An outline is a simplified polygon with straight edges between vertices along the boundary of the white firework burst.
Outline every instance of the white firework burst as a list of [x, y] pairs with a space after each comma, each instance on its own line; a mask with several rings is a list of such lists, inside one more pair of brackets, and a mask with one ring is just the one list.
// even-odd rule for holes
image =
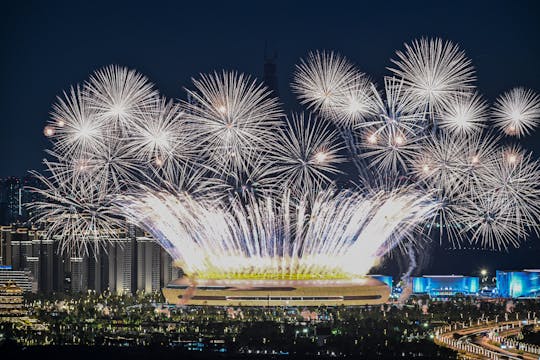
[[360, 146], [363, 150], [360, 156], [369, 160], [369, 166], [375, 167], [381, 172], [395, 174], [399, 172], [407, 172], [411, 166], [411, 161], [420, 148], [422, 138], [415, 135], [412, 135], [395, 128], [389, 127], [384, 127], [380, 128], [363, 128], [360, 134], [361, 141]]
[[507, 208], [507, 218], [521, 228], [524, 233], [527, 229], [532, 229], [537, 232], [540, 219], [540, 185], [537, 180], [540, 179], [540, 167], [537, 161], [533, 161], [531, 155], [513, 148], [509, 148], [498, 152], [495, 158], [485, 170], [483, 180], [485, 192], [489, 192], [501, 199], [506, 203], [511, 205]]
[[123, 141], [118, 141], [111, 144], [102, 153], [85, 160], [83, 169], [87, 174], [87, 178], [93, 178], [97, 185], [104, 188], [113, 189], [117, 191], [131, 187], [134, 181], [140, 180], [144, 178], [144, 174], [147, 169], [138, 162], [132, 147], [127, 143]]
[[490, 193], [476, 198], [465, 199], [466, 205], [461, 208], [457, 219], [457, 223], [465, 225], [465, 230], [470, 234], [469, 242], [477, 244], [487, 248], [502, 250], [508, 248], [508, 245], [519, 246], [520, 241], [525, 238], [527, 234], [512, 214], [512, 207], [515, 205], [508, 202], [503, 198], [494, 193]]
[[245, 167], [253, 158], [271, 144], [274, 130], [281, 124], [280, 118], [282, 114], [277, 101], [266, 87], [247, 76], [233, 72], [224, 72], [211, 75], [202, 75], [199, 80], [193, 80], [196, 91], [186, 90], [193, 101], [184, 103], [186, 115], [192, 126], [192, 135], [210, 157], [210, 165], [219, 168], [224, 169]]
[[488, 105], [478, 94], [459, 94], [451, 97], [448, 101], [439, 111], [438, 115], [439, 119], [438, 123], [443, 130], [449, 131], [458, 134], [470, 134], [480, 131], [484, 128], [488, 118]]
[[[347, 99], [348, 95], [355, 91], [354, 87], [359, 85], [356, 80], [361, 76], [355, 68], [348, 60], [336, 53], [323, 51], [320, 51], [309, 53], [307, 60], [302, 59], [301, 64], [296, 66], [296, 70], [293, 81], [292, 86], [302, 104], [305, 104], [309, 108], [319, 112], [323, 116], [332, 116], [336, 106], [341, 106], [340, 103]], [[355, 90], [362, 90], [360, 87]]]
[[398, 60], [391, 60], [397, 68], [388, 68], [396, 75], [404, 79], [405, 83], [411, 90], [417, 100], [429, 106], [430, 112], [447, 103], [452, 96], [470, 91], [474, 88], [473, 84], [475, 80], [474, 71], [470, 61], [459, 47], [451, 42], [437, 38], [433, 39], [422, 38], [414, 41], [410, 44], [405, 44], [405, 51], [397, 51]]
[[106, 145], [107, 138], [106, 124], [98, 120], [95, 112], [90, 109], [79, 86], [75, 88], [71, 88], [69, 93], [65, 93], [63, 98], [58, 97], [57, 103], [53, 105], [53, 110], [51, 114], [51, 120], [46, 128], [46, 132], [51, 131], [48, 135], [54, 143], [54, 149], [57, 153], [68, 154], [75, 157], [83, 155], [95, 154], [101, 152]]
[[42, 187], [31, 189], [39, 195], [40, 199], [31, 205], [36, 211], [39, 221], [44, 224], [48, 238], [59, 240], [61, 252], [76, 256], [87, 255], [90, 248], [94, 250], [94, 254], [108, 243], [118, 238], [122, 231], [124, 225], [116, 210], [112, 206], [111, 190], [97, 185], [92, 179], [71, 176], [69, 171], [64, 170], [64, 164], [58, 163], [44, 162], [50, 175], [48, 177], [37, 173], [32, 173], [41, 181]]
[[532, 91], [518, 87], [507, 92], [498, 97], [493, 107], [492, 115], [496, 126], [506, 134], [519, 137], [530, 134], [538, 125], [540, 121], [540, 96]]
[[301, 196], [320, 190], [323, 185], [331, 182], [329, 175], [339, 173], [337, 165], [344, 160], [339, 153], [343, 145], [338, 140], [338, 133], [329, 129], [328, 125], [311, 116], [306, 117], [302, 114], [298, 115], [293, 114], [285, 128], [279, 130], [278, 145], [270, 155], [275, 164], [274, 172], [279, 175], [283, 189], [288, 189]]
[[414, 137], [422, 133], [428, 124], [426, 112], [421, 103], [417, 102], [410, 91], [404, 85], [403, 80], [392, 77], [385, 77], [383, 97], [372, 84], [372, 89], [375, 99], [375, 116], [368, 121], [364, 123], [364, 126], [375, 126], [379, 131], [388, 133], [390, 137], [399, 136]]
[[129, 146], [139, 162], [146, 164], [152, 168], [162, 172], [174, 173], [179, 168], [180, 164], [188, 162], [192, 157], [195, 146], [191, 141], [189, 134], [190, 130], [184, 115], [180, 108], [179, 104], [174, 103], [172, 100], [160, 99], [142, 115], [140, 119], [134, 122], [132, 127], [129, 131]]
[[329, 114], [333, 122], [339, 127], [352, 128], [359, 126], [367, 119], [376, 114], [377, 108], [373, 91], [373, 85], [363, 74], [357, 73], [355, 77], [341, 94], [337, 96], [333, 105], [329, 107]]
[[250, 166], [245, 168], [236, 170], [226, 174], [219, 174], [220, 189], [222, 194], [229, 197], [244, 196], [253, 196], [257, 198], [268, 197], [276, 197], [279, 193], [279, 185], [280, 180], [279, 176], [274, 169], [276, 165], [269, 155], [264, 156], [260, 156], [254, 160]]
[[454, 190], [459, 184], [463, 171], [462, 147], [461, 142], [457, 141], [454, 137], [446, 135], [433, 135], [426, 140], [422, 147], [422, 151], [417, 153], [417, 155], [413, 162], [414, 164], [414, 172], [417, 177], [429, 183], [429, 187], [438, 190], [442, 190], [446, 192]]
[[140, 117], [147, 107], [152, 105], [157, 99], [157, 92], [147, 78], [135, 71], [127, 68], [114, 65], [110, 65], [99, 70], [92, 74], [89, 80], [85, 85], [85, 94], [89, 108], [97, 113], [101, 120], [116, 125], [115, 130], [124, 130], [129, 127], [129, 123]]

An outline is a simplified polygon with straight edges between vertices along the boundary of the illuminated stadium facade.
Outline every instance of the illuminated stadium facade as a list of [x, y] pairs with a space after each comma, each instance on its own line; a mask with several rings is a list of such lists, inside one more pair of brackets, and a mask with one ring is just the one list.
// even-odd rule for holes
[[390, 288], [390, 292], [392, 292], [393, 286], [393, 280], [392, 276], [387, 275], [371, 274], [370, 273], [369, 277], [380, 281], [384, 283]]
[[412, 285], [413, 293], [418, 294], [427, 294], [433, 297], [440, 297], [455, 296], [459, 294], [468, 295], [476, 295], [479, 290], [479, 278], [459, 275], [444, 275], [440, 276], [432, 276], [412, 277]]
[[540, 297], [540, 269], [536, 269], [532, 270], [512, 271], [496, 271], [497, 287], [498, 296], [509, 298], [528, 297]]
[[385, 303], [388, 299], [390, 294], [390, 287], [382, 281], [369, 277], [362, 277], [350, 279], [318, 280], [261, 280], [251, 279], [207, 280], [199, 279], [193, 281], [186, 277], [177, 279], [162, 290], [168, 304], [178, 304], [226, 306], [319, 306], [356, 305], [373, 305]]

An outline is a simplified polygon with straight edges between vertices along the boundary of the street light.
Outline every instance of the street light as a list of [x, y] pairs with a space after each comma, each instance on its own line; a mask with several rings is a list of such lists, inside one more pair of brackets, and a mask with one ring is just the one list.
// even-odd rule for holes
[[488, 272], [486, 269], [481, 269], [480, 273], [481, 273], [482, 276], [486, 276]]

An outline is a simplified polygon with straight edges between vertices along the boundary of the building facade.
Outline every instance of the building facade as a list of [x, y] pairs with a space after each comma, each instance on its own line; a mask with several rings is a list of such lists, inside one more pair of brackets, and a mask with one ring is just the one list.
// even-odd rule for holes
[[473, 277], [458, 275], [436, 275], [430, 276], [426, 275], [426, 276], [412, 278], [412, 289], [414, 294], [427, 294], [432, 297], [442, 297], [455, 296], [460, 294], [463, 295], [477, 295], [479, 290], [479, 277]]
[[6, 267], [0, 270], [0, 286], [10, 284], [14, 284], [25, 292], [35, 292], [36, 289], [33, 285], [32, 276], [30, 271], [21, 271], [9, 269]]
[[161, 259], [161, 246], [152, 239], [146, 236], [142, 236], [136, 238], [137, 250], [137, 290], [146, 292], [147, 293], [158, 291], [161, 289], [161, 265], [160, 267]]
[[497, 289], [498, 296], [511, 298], [528, 297], [540, 297], [540, 269], [530, 269], [532, 270], [512, 271], [496, 271]]

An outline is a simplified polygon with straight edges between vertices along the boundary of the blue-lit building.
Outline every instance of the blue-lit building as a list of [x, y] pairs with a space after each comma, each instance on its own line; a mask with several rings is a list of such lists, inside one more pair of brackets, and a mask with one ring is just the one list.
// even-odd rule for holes
[[412, 289], [414, 294], [427, 294], [433, 297], [443, 297], [454, 296], [459, 294], [468, 295], [477, 295], [479, 288], [479, 277], [473, 277], [458, 275], [443, 275], [439, 276], [432, 276], [412, 277]]
[[540, 269], [535, 270], [509, 271], [496, 271], [497, 287], [498, 296], [511, 298], [526, 297], [540, 297]]
[[389, 286], [390, 290], [390, 292], [392, 292], [393, 286], [393, 280], [392, 276], [384, 275], [369, 275], [369, 277], [376, 279], [383, 282], [384, 283]]

